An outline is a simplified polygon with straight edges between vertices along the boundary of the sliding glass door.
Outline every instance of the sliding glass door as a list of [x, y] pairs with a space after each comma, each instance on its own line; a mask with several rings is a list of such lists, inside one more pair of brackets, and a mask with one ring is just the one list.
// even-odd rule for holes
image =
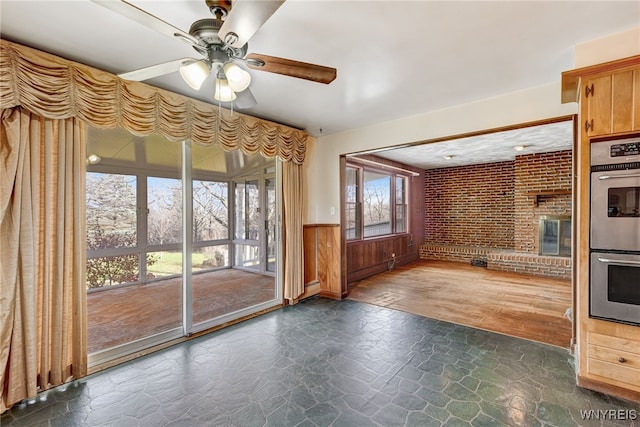
[[180, 146], [160, 138], [143, 139], [121, 131], [90, 131], [88, 170], [86, 177], [87, 264], [88, 346], [90, 364], [101, 363], [123, 353], [133, 352], [182, 335], [182, 248], [183, 194], [181, 176]]
[[90, 364], [94, 365], [188, 334], [206, 329], [281, 303], [277, 282], [278, 234], [278, 202], [275, 161], [258, 156], [247, 156], [239, 152], [226, 152], [217, 147], [202, 147], [168, 141], [160, 137], [136, 137], [123, 130], [104, 131], [91, 129], [89, 133], [86, 183], [87, 219], [87, 290]]

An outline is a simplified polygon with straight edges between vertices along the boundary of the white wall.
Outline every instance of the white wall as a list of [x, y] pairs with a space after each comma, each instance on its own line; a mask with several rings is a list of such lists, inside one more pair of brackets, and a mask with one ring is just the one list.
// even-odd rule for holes
[[628, 57], [640, 54], [640, 27], [639, 27], [580, 44], [576, 45], [574, 49], [574, 64], [575, 68], [579, 68]]
[[[346, 132], [318, 138], [305, 162], [305, 192], [306, 196], [305, 223], [340, 223], [339, 155], [462, 134], [568, 115], [577, 113], [577, 103], [561, 104], [560, 74], [556, 83], [540, 86], [442, 110], [422, 114]], [[574, 49], [574, 63], [576, 68], [640, 54], [640, 27], [578, 45]]]
[[[315, 144], [313, 155], [308, 159], [305, 190], [307, 197], [305, 223], [340, 223], [339, 155], [344, 154], [455, 135], [573, 114], [577, 112], [577, 104], [560, 104], [560, 83], [558, 82], [447, 109], [422, 114], [341, 133], [318, 138]], [[331, 208], [335, 208], [335, 214], [331, 214]]]

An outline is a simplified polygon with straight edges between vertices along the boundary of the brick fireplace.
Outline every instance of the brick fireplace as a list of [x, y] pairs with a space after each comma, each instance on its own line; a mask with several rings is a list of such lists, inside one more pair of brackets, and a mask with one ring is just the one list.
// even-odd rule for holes
[[571, 184], [572, 154], [571, 150], [556, 152], [516, 156], [515, 161], [428, 170], [425, 174], [425, 243], [421, 248], [421, 258], [466, 262], [478, 259], [485, 261], [489, 269], [520, 272], [528, 274], [569, 279], [571, 275], [571, 258], [566, 256], [540, 255], [540, 218], [571, 218]]

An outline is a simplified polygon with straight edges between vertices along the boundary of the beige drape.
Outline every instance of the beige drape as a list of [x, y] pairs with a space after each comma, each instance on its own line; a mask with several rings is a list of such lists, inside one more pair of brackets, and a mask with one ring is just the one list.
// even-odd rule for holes
[[304, 285], [303, 232], [303, 214], [302, 165], [289, 162], [282, 165], [282, 180], [283, 224], [283, 251], [284, 255], [283, 266], [284, 298], [293, 303], [304, 291]]
[[47, 119], [31, 113], [20, 107], [1, 111], [0, 140], [0, 381], [1, 386], [0, 413], [21, 399], [35, 396], [36, 392], [62, 383], [72, 378], [86, 375], [86, 295], [84, 274], [85, 258], [84, 213], [84, 170], [85, 124], [73, 118], [63, 120]]
[[224, 109], [139, 82], [126, 81], [112, 74], [4, 40], [0, 40], [0, 109], [13, 107], [19, 105], [44, 117], [60, 119], [76, 117], [93, 126], [100, 128], [122, 127], [136, 135], [143, 136], [157, 133], [173, 141], [190, 140], [195, 143], [205, 145], [218, 144], [227, 151], [239, 149], [248, 154], [260, 153], [267, 157], [278, 157], [285, 162], [303, 163], [307, 142], [311, 137], [304, 131]]

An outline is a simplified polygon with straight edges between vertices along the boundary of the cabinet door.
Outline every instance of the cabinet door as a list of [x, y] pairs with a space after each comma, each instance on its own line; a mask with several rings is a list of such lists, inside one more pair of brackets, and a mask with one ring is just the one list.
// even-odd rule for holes
[[640, 130], [640, 69], [634, 69], [591, 78], [586, 80], [582, 95], [583, 126], [585, 133], [588, 137]]
[[612, 77], [612, 99], [613, 103], [612, 118], [613, 121], [612, 128], [613, 133], [632, 131], [633, 123], [634, 104], [633, 99], [634, 93], [634, 70], [616, 73]]
[[633, 130], [640, 130], [640, 69], [636, 69], [634, 72], [634, 82], [632, 102], [633, 102]]
[[591, 78], [587, 80], [583, 89], [582, 99], [582, 104], [585, 108], [583, 116], [585, 134], [588, 136], [605, 135], [611, 133], [612, 115], [612, 75], [606, 75], [606, 76]]

